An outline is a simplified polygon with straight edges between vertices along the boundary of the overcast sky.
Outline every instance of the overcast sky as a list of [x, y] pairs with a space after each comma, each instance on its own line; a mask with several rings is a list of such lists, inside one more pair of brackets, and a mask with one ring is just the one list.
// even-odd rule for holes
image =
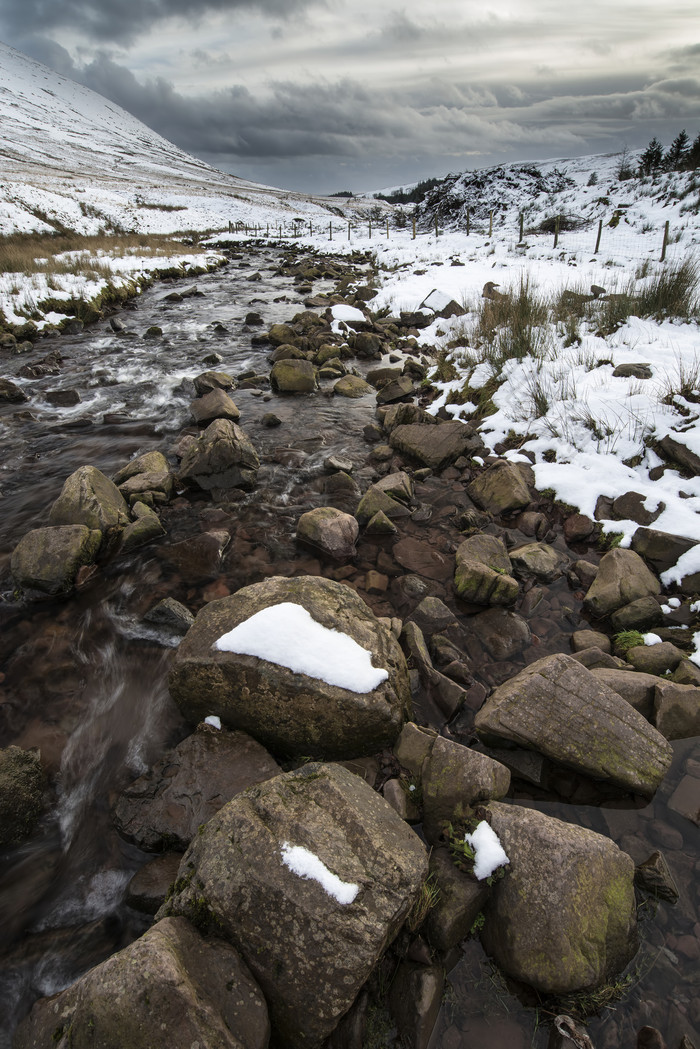
[[510, 160], [546, 159], [645, 146], [654, 134], [667, 146], [683, 126], [693, 139], [700, 130], [700, 22], [698, 0], [488, 0], [342, 0], [0, 0], [0, 39], [115, 101], [174, 143], [224, 170], [268, 184], [307, 191], [370, 190]]

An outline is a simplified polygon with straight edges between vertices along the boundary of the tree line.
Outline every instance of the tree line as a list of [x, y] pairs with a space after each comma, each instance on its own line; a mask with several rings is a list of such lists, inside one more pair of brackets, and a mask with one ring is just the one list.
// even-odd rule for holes
[[697, 169], [700, 165], [700, 133], [692, 143], [685, 129], [677, 135], [667, 152], [655, 136], [639, 159], [639, 175], [646, 176], [668, 171], [688, 171]]

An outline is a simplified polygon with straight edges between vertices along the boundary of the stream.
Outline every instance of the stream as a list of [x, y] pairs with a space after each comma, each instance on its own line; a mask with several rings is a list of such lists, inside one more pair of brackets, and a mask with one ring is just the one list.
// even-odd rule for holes
[[[119, 314], [127, 330], [118, 334], [104, 321], [83, 332], [39, 341], [27, 355], [3, 351], [3, 376], [14, 380], [20, 367], [58, 350], [63, 360], [56, 374], [24, 383], [28, 404], [0, 406], [2, 533], [0, 541], [0, 746], [39, 747], [49, 778], [49, 806], [36, 832], [23, 845], [0, 851], [0, 1049], [10, 1049], [14, 1028], [38, 997], [56, 992], [147, 930], [151, 919], [125, 906], [126, 885], [150, 857], [116, 835], [109, 812], [118, 792], [190, 732], [166, 691], [173, 639], [143, 621], [144, 614], [163, 597], [175, 597], [195, 613], [206, 603], [270, 575], [321, 574], [353, 584], [380, 617], [406, 615], [405, 568], [391, 559], [392, 539], [361, 536], [355, 562], [340, 567], [296, 546], [295, 524], [302, 511], [330, 502], [352, 513], [357, 499], [328, 495], [324, 462], [333, 454], [353, 461], [355, 478], [363, 491], [378, 474], [362, 429], [376, 418], [374, 394], [353, 401], [331, 395], [328, 381], [317, 394], [283, 398], [255, 385], [231, 393], [262, 463], [255, 490], [219, 507], [204, 493], [177, 496], [162, 512], [166, 538], [107, 564], [68, 600], [23, 604], [13, 596], [8, 559], [23, 533], [42, 525], [67, 476], [81, 465], [93, 464], [109, 476], [136, 455], [158, 449], [171, 459], [183, 430], [195, 433], [189, 413], [195, 375], [212, 368], [239, 377], [269, 373], [269, 345], [253, 340], [276, 322], [289, 322], [308, 296], [289, 275], [277, 272], [285, 249], [262, 246], [235, 251], [228, 266], [195, 279], [199, 294], [171, 303], [165, 296], [192, 286], [192, 279], [155, 284]], [[681, 890], [680, 903], [644, 907], [641, 950], [622, 998], [590, 1021], [589, 1033], [596, 1049], [634, 1048], [639, 1026], [657, 1026], [674, 1049], [682, 1033], [693, 1032], [700, 1047], [700, 927], [697, 916], [700, 857], [697, 827], [666, 804], [692, 762], [700, 762], [698, 739], [674, 742], [674, 765], [652, 803], [606, 791], [566, 771], [545, 792], [514, 780], [512, 799], [610, 836], [639, 859], [662, 849]], [[477, 938], [450, 960], [445, 999], [430, 1045], [444, 1049], [516, 1049], [547, 1045], [547, 1004], [521, 999], [490, 964]], [[585, 626], [580, 599], [564, 579], [550, 587], [531, 624], [537, 642], [506, 665], [491, 659], [465, 623], [463, 640], [481, 693], [551, 651], [570, 651], [571, 631]], [[420, 510], [400, 531], [450, 555], [460, 540], [457, 517], [470, 506], [458, 469], [450, 468], [416, 486]], [[470, 743], [473, 710], [459, 711], [448, 727], [431, 695], [417, 694], [416, 716], [461, 742]], [[224, 530], [231, 539], [221, 555], [193, 542], [205, 532]], [[566, 548], [559, 522], [554, 522], [552, 543], [570, 556], [599, 560], [596, 548]], [[427, 578], [430, 591], [455, 609], [450, 574]], [[386, 592], [366, 593], [363, 580], [369, 570], [385, 572], [392, 582]], [[46, 394], [77, 389], [81, 402], [58, 408]], [[314, 281], [314, 296], [334, 290], [334, 280]], [[248, 328], [244, 320], [254, 310], [265, 324]], [[143, 338], [152, 324], [164, 331], [160, 338]], [[262, 420], [272, 411], [281, 422], [273, 428]], [[375, 365], [352, 361], [360, 372]]]

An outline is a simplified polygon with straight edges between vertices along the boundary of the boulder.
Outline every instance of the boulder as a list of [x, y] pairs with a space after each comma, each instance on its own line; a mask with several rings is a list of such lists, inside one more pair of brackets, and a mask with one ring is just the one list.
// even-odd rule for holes
[[246, 733], [222, 731], [203, 723], [198, 729], [165, 755], [147, 772], [122, 791], [113, 810], [114, 821], [121, 835], [145, 851], [185, 850], [201, 825], [205, 823], [231, 798], [247, 787], [276, 775], [280, 770], [276, 762], [264, 748]]
[[489, 889], [485, 882], [479, 882], [457, 868], [447, 848], [437, 848], [432, 850], [430, 858], [430, 871], [439, 889], [438, 901], [428, 915], [426, 929], [430, 942], [439, 950], [446, 953], [468, 936], [477, 917], [484, 907], [489, 897]]
[[445, 835], [447, 824], [462, 821], [475, 804], [504, 797], [510, 786], [510, 773], [507, 768], [491, 758], [465, 746], [438, 736], [435, 740], [422, 775], [423, 793], [423, 828], [428, 841], [435, 844]]
[[476, 455], [482, 447], [482, 441], [469, 425], [456, 421], [449, 421], [435, 425], [427, 426], [420, 423], [410, 423], [396, 426], [391, 430], [389, 439], [391, 446], [400, 452], [416, 460], [426, 467], [437, 470], [449, 465], [462, 456]]
[[371, 485], [361, 498], [354, 515], [357, 519], [360, 525], [365, 525], [381, 511], [388, 519], [392, 520], [409, 516], [410, 512], [404, 503], [394, 498], [376, 485]]
[[610, 551], [601, 559], [596, 577], [587, 592], [583, 606], [594, 615], [601, 618], [641, 598], [657, 595], [661, 592], [660, 582], [649, 570], [640, 556], [631, 550], [617, 548]]
[[297, 523], [297, 540], [308, 544], [330, 557], [340, 560], [346, 560], [355, 556], [356, 551], [355, 544], [359, 535], [359, 525], [355, 517], [332, 507], [317, 507], [301, 515]]
[[316, 369], [310, 361], [287, 359], [289, 360], [278, 361], [273, 367], [270, 374], [270, 380], [273, 390], [282, 393], [309, 393], [314, 391], [317, 386]]
[[614, 691], [624, 699], [648, 720], [651, 720], [653, 709], [656, 686], [660, 680], [654, 675], [634, 672], [627, 669], [597, 668], [591, 671], [599, 681]]
[[102, 541], [102, 532], [96, 529], [90, 529], [83, 525], [65, 525], [35, 529], [23, 536], [11, 555], [10, 569], [16, 586], [26, 590], [35, 590], [46, 595], [53, 596], [70, 592], [73, 588], [77, 573], [82, 566], [94, 563]]
[[235, 379], [227, 373], [211, 371], [208, 371], [197, 376], [193, 381], [194, 386], [196, 391], [199, 396], [203, 396], [215, 389], [219, 389], [226, 390], [235, 389], [236, 385]]
[[490, 467], [467, 486], [468, 494], [478, 506], [492, 514], [499, 515], [521, 509], [529, 505], [531, 498], [528, 487], [524, 480], [521, 472], [516, 465], [504, 460], [499, 460]]
[[41, 813], [45, 777], [39, 756], [37, 752], [25, 750], [17, 746], [10, 746], [0, 751], [0, 847], [19, 843], [32, 833]]
[[4, 378], [0, 378], [0, 403], [22, 403], [28, 401], [28, 397], [18, 385], [9, 380]]
[[[383, 410], [382, 424], [385, 431], [389, 432], [401, 425], [428, 425], [433, 426], [442, 425], [438, 419], [413, 403], [398, 403]], [[407, 439], [411, 440], [411, 435], [406, 434]]]
[[171, 913], [206, 914], [217, 932], [238, 948], [265, 994], [271, 1016], [275, 1042], [293, 1049], [318, 1049], [349, 1008], [386, 947], [391, 943], [417, 898], [428, 869], [426, 850], [417, 836], [373, 789], [342, 766], [311, 764], [243, 792], [222, 808], [192, 843], [181, 865], [182, 883], [165, 908]]
[[595, 778], [608, 781], [626, 790], [652, 796], [670, 767], [672, 752], [670, 745], [633, 707], [573, 658], [564, 654], [553, 654], [537, 661], [496, 689], [476, 715], [474, 728], [484, 740], [506, 740], [541, 753], [552, 760]]
[[525, 619], [511, 611], [501, 608], [492, 608], [469, 619], [469, 628], [474, 631], [478, 639], [490, 655], [495, 659], [506, 661], [511, 660], [531, 644], [532, 638], [530, 629]]
[[[372, 753], [394, 742], [410, 710], [408, 674], [403, 654], [392, 632], [376, 618], [365, 603], [350, 587], [319, 577], [272, 577], [204, 607], [177, 651], [170, 677], [170, 691], [187, 720], [196, 723], [215, 709], [226, 726], [249, 732], [276, 753], [349, 758]], [[346, 634], [371, 655], [372, 667], [383, 669], [389, 676], [369, 692], [357, 692], [255, 656], [217, 650], [212, 647], [219, 638], [263, 609], [286, 602], [301, 606], [323, 627]]]
[[153, 451], [142, 455], [131, 461], [114, 475], [113, 480], [125, 498], [131, 498], [147, 492], [158, 493], [167, 501], [173, 493], [173, 477], [166, 458], [161, 452]]
[[690, 738], [700, 735], [700, 687], [656, 679], [654, 702], [654, 719], [657, 728], [666, 739], [670, 740]]
[[490, 821], [510, 860], [510, 871], [495, 884], [481, 938], [487, 951], [508, 974], [544, 993], [565, 994], [598, 987], [623, 970], [635, 954], [637, 947], [633, 860], [606, 837], [520, 806], [493, 803], [489, 804]]
[[176, 880], [183, 853], [179, 852], [168, 852], [153, 859], [147, 863], [131, 878], [126, 891], [126, 902], [128, 906], [143, 913], [155, 915], [166, 899], [169, 891]]
[[188, 449], [180, 465], [179, 478], [185, 484], [190, 484], [206, 490], [234, 488], [251, 489], [255, 484], [260, 462], [252, 443], [243, 430], [230, 420], [215, 420]]
[[610, 618], [612, 629], [617, 633], [629, 630], [647, 631], [664, 623], [664, 617], [659, 602], [655, 597], [649, 596], [637, 599], [613, 612]]
[[199, 425], [205, 425], [216, 419], [225, 418], [237, 423], [240, 418], [240, 411], [233, 401], [224, 390], [217, 388], [193, 401], [190, 406], [190, 412], [195, 422]]
[[386, 475], [375, 482], [373, 486], [375, 490], [384, 492], [393, 498], [405, 503], [410, 503], [414, 496], [414, 488], [412, 480], [406, 472], [402, 471], [398, 471]]
[[396, 1023], [402, 1045], [410, 1049], [427, 1049], [436, 1022], [441, 1009], [445, 982], [445, 970], [440, 964], [427, 965], [420, 962], [403, 961], [399, 965], [393, 977], [389, 994], [390, 1011]]
[[413, 381], [408, 375], [404, 375], [390, 382], [383, 386], [376, 396], [376, 401], [378, 405], [390, 404], [412, 397], [415, 391]]
[[636, 528], [631, 545], [633, 550], [641, 556], [658, 575], [674, 566], [682, 555], [686, 553], [696, 545], [696, 541], [667, 533], [647, 527]]
[[360, 377], [351, 374], [347, 374], [340, 379], [334, 384], [333, 391], [335, 395], [353, 399], [359, 398], [373, 392], [373, 388]]
[[49, 521], [51, 525], [83, 525], [90, 529], [97, 529], [104, 533], [116, 529], [121, 529], [129, 523], [129, 513], [127, 503], [115, 484], [96, 468], [92, 466], [82, 466], [66, 479], [59, 497], [53, 504], [49, 513]]
[[396, 562], [409, 571], [430, 579], [446, 581], [452, 576], [452, 559], [450, 555], [442, 552], [430, 543], [419, 540], [411, 536], [400, 539], [392, 548], [392, 555]]
[[533, 578], [540, 582], [551, 583], [562, 575], [568, 562], [567, 557], [549, 544], [541, 543], [531, 543], [509, 550], [509, 556], [516, 576], [523, 579]]
[[274, 324], [267, 333], [267, 340], [275, 346], [292, 343], [294, 343], [298, 336], [294, 329], [288, 325], [284, 324]]
[[683, 652], [670, 642], [663, 642], [650, 645], [639, 645], [628, 649], [626, 657], [628, 662], [640, 673], [659, 675], [675, 671], [684, 658]]
[[144, 615], [144, 621], [163, 627], [179, 635], [185, 635], [194, 622], [194, 617], [187, 607], [172, 597], [168, 597], [161, 600]]
[[461, 543], [456, 552], [455, 589], [460, 598], [470, 603], [480, 605], [508, 605], [515, 601], [519, 592], [518, 584], [511, 574], [511, 563], [504, 543], [496, 537], [484, 534], [478, 534], [468, 538]]
[[168, 1049], [197, 1046], [221, 1049], [267, 1049], [270, 1029], [266, 1001], [236, 949], [219, 939], [204, 939], [186, 919], [178, 917], [160, 921], [140, 938], [84, 975], [56, 997], [40, 999], [16, 1032], [15, 1049], [36, 1049], [46, 1047], [63, 1049]]
[[155, 512], [152, 516], [141, 516], [126, 527], [121, 534], [121, 541], [119, 549], [119, 554], [126, 554], [164, 535], [165, 530]]

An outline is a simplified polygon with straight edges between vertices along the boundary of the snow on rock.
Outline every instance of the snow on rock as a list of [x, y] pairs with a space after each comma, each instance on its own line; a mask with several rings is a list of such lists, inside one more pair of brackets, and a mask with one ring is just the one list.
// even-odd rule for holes
[[221, 730], [222, 726], [221, 719], [217, 716], [211, 715], [204, 718], [204, 724], [210, 725], [216, 729]]
[[349, 324], [365, 321], [365, 316], [358, 308], [342, 304], [337, 304], [331, 307], [331, 312], [334, 320], [345, 322]]
[[346, 634], [323, 626], [312, 618], [305, 608], [292, 602], [282, 602], [261, 610], [218, 639], [213, 646], [217, 650], [255, 656], [325, 682], [358, 693], [370, 692], [389, 677], [388, 671], [372, 666], [370, 653]]
[[482, 820], [473, 832], [465, 834], [464, 839], [475, 852], [474, 863], [474, 874], [478, 880], [483, 880], [489, 877], [496, 869], [509, 863], [509, 858], [505, 852], [497, 835], [486, 821]]
[[300, 877], [316, 881], [320, 884], [326, 893], [334, 898], [342, 905], [349, 905], [354, 901], [359, 891], [358, 884], [343, 882], [337, 875], [333, 874], [317, 856], [302, 846], [291, 846], [288, 842], [284, 842], [281, 851], [284, 864], [294, 873]]

